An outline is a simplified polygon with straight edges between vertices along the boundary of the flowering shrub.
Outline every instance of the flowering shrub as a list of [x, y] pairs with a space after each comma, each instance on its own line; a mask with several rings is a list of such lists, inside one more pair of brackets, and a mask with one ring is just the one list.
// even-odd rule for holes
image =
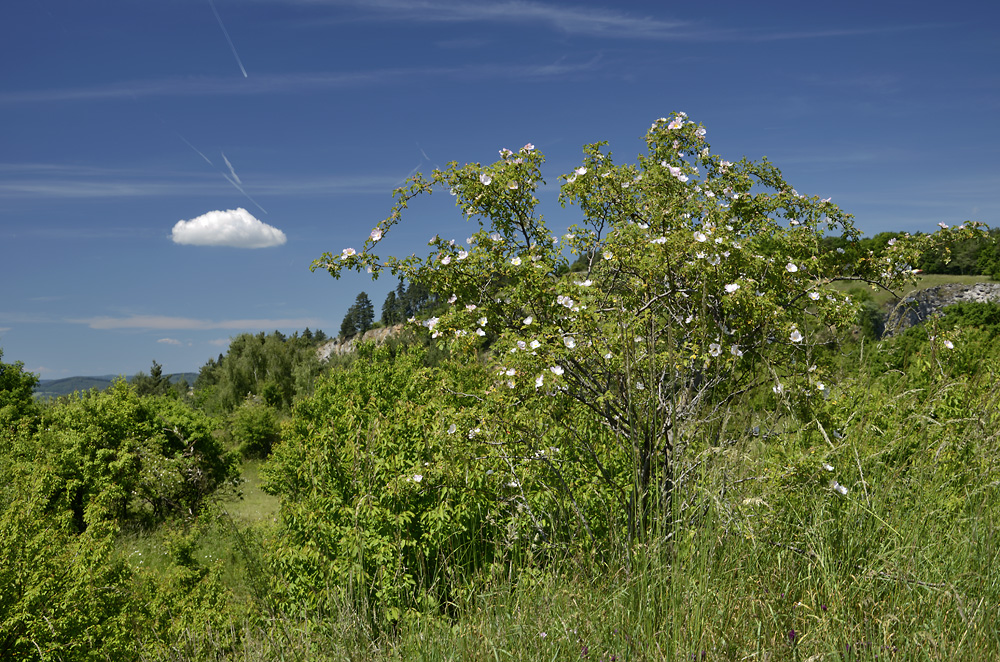
[[[735, 402], [750, 392], [769, 391], [776, 405], [808, 421], [823, 406], [824, 372], [817, 349], [827, 329], [841, 329], [855, 321], [859, 305], [831, 284], [848, 279], [891, 288], [914, 276], [914, 261], [942, 237], [971, 236], [979, 230], [975, 223], [924, 236], [902, 237], [878, 256], [861, 249], [852, 218], [830, 200], [797, 193], [770, 162], [726, 161], [710, 149], [705, 128], [678, 113], [655, 121], [646, 134], [647, 152], [634, 164], [616, 164], [602, 142], [585, 147], [582, 165], [562, 177], [560, 203], [579, 208], [582, 219], [559, 238], [549, 230], [537, 208], [543, 156], [530, 144], [515, 152], [505, 149], [491, 166], [451, 164], [426, 178], [418, 174], [399, 190], [389, 216], [375, 228], [361, 249], [325, 254], [312, 264], [336, 277], [345, 269], [367, 270], [376, 278], [384, 271], [424, 284], [451, 306], [446, 313], [420, 322], [436, 340], [459, 351], [489, 347], [496, 380], [481, 393], [487, 415], [477, 428], [500, 444], [515, 411], [542, 412], [572, 402], [576, 416], [589, 416], [617, 439], [616, 451], [628, 467], [627, 473], [602, 472], [632, 532], [641, 534], [655, 520], [670, 525], [669, 503], [679, 476], [677, 462], [692, 445], [709, 443]], [[464, 215], [479, 222], [479, 230], [463, 242], [432, 236], [427, 258], [378, 256], [377, 243], [398, 223], [413, 198], [436, 189], [449, 190]], [[825, 234], [841, 235], [846, 248], [823, 252], [819, 244]], [[543, 437], [553, 420], [536, 416], [534, 434]], [[585, 453], [597, 467], [613, 463], [596, 450]]]

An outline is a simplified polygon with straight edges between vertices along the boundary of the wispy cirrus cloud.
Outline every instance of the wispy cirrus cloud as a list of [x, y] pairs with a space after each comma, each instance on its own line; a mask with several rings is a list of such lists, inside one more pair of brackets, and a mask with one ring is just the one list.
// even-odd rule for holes
[[0, 105], [67, 102], [89, 102], [144, 97], [186, 97], [243, 96], [320, 92], [425, 80], [431, 78], [461, 81], [477, 81], [494, 79], [541, 80], [593, 70], [598, 58], [574, 61], [561, 58], [551, 63], [480, 64], [449, 67], [431, 67], [386, 68], [363, 71], [307, 73], [291, 73], [255, 76], [247, 80], [224, 77], [172, 78], [113, 82], [89, 86], [0, 92]]
[[242, 319], [214, 320], [156, 315], [131, 315], [124, 317], [99, 316], [95, 317], [68, 319], [67, 322], [85, 325], [96, 330], [161, 330], [165, 331], [188, 330], [221, 330], [242, 331], [284, 328], [299, 328], [322, 326], [323, 321], [313, 318]]
[[[728, 28], [702, 21], [693, 21], [605, 8], [582, 6], [578, 4], [556, 4], [526, 0], [505, 0], [490, 3], [453, 0], [261, 0], [318, 7], [344, 8], [356, 11], [361, 18], [408, 23], [456, 23], [479, 22], [504, 23], [546, 27], [563, 34], [609, 38], [686, 42], [754, 42], [836, 38], [890, 33], [935, 27], [926, 25], [892, 25], [857, 28], [839, 28], [788, 30], [776, 30], [765, 28]], [[329, 20], [342, 22], [345, 17], [337, 16]], [[311, 24], [316, 25], [315, 19], [310, 19]]]
[[[35, 197], [83, 199], [161, 197], [202, 195], [207, 196], [219, 194], [226, 189], [212, 173], [186, 173], [115, 169], [69, 165], [30, 163], [0, 163], [0, 198], [26, 198]], [[378, 174], [360, 175], [314, 174], [296, 176], [256, 173], [254, 187], [255, 194], [272, 196], [308, 194], [315, 195], [351, 195], [384, 192], [398, 186], [407, 174], [401, 172], [397, 174]]]
[[179, 346], [183, 344], [181, 341], [173, 338], [161, 338], [156, 341], [157, 343], [170, 345]]

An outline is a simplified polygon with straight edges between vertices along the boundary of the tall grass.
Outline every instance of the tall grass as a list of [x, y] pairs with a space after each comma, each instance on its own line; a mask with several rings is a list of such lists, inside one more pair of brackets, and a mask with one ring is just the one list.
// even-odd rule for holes
[[228, 549], [228, 557], [203, 561], [215, 568], [222, 597], [202, 605], [218, 618], [190, 619], [181, 627], [142, 632], [144, 660], [764, 660], [1000, 660], [1000, 509], [1000, 396], [991, 388], [996, 376], [985, 369], [977, 378], [941, 377], [918, 383], [893, 373], [845, 374], [830, 403], [844, 413], [844, 429], [828, 431], [815, 422], [795, 428], [786, 424], [777, 438], [746, 437], [717, 453], [679, 497], [699, 514], [671, 534], [628, 549], [621, 545], [602, 555], [580, 551], [544, 565], [495, 562], [474, 578], [449, 589], [447, 606], [430, 601], [389, 624], [363, 595], [338, 594], [325, 614], [303, 613], [268, 599], [277, 578], [268, 575], [265, 515], [267, 501], [243, 507], [231, 526], [203, 530], [199, 549]]

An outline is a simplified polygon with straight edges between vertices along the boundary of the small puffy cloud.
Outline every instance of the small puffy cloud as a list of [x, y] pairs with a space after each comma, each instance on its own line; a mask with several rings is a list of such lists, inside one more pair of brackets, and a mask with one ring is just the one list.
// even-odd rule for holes
[[286, 235], [281, 230], [260, 221], [243, 208], [232, 210], [212, 211], [187, 221], [178, 221], [172, 229], [172, 240], [178, 244], [209, 246], [226, 246], [240, 248], [262, 248], [283, 245], [287, 240]]
[[172, 345], [176, 345], [178, 346], [182, 344], [179, 340], [171, 338], [161, 338], [155, 342], [165, 344]]

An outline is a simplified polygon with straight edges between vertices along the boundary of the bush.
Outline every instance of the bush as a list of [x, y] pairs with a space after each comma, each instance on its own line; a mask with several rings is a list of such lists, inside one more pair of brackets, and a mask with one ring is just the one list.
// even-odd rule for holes
[[273, 446], [280, 437], [280, 429], [275, 411], [271, 406], [260, 402], [251, 396], [241, 406], [234, 411], [230, 418], [230, 433], [236, 445], [238, 453], [245, 459], [263, 459], [269, 455]]

